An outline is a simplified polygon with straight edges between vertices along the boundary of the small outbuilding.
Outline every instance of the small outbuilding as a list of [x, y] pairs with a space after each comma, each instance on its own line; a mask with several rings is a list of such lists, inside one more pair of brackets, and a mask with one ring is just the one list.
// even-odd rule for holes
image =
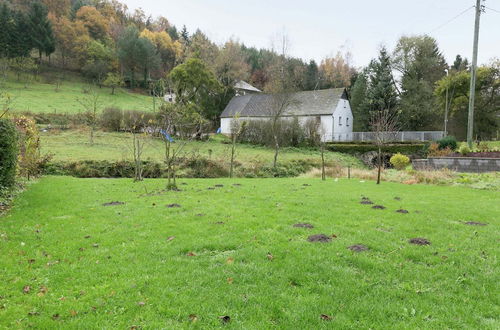
[[[345, 141], [351, 139], [353, 127], [353, 117], [348, 97], [348, 94], [345, 88], [332, 89], [309, 91], [305, 91], [294, 93], [291, 97], [291, 101], [287, 107], [282, 113], [281, 118], [289, 120], [297, 118], [300, 124], [304, 125], [310, 120], [315, 120], [318, 124], [318, 133], [321, 134], [323, 141]], [[255, 92], [235, 96], [229, 103], [221, 115], [221, 133], [226, 134], [231, 134], [231, 123], [237, 116], [239, 120], [247, 121], [254, 120], [269, 120], [273, 118], [272, 113], [273, 95]]]

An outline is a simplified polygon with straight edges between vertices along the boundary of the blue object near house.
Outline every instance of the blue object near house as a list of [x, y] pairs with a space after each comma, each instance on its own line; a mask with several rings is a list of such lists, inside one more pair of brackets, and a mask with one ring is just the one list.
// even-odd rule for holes
[[221, 127], [219, 127], [216, 132], [216, 134], [220, 134], [221, 132]]
[[160, 130], [160, 133], [164, 136], [166, 140], [170, 142], [174, 142], [174, 139], [164, 130]]

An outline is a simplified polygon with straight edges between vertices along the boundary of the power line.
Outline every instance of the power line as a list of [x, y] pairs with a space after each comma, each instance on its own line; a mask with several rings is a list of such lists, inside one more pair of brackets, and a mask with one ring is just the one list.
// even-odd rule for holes
[[452, 18], [444, 23], [435, 28], [429, 32], [427, 33], [430, 34], [438, 30], [447, 25], [464, 14], [470, 10], [471, 9], [476, 7], [474, 6], [470, 6], [472, 7], [469, 7]]
[[496, 12], [500, 14], [500, 11], [492, 8], [488, 7], [485, 6], [486, 9]]

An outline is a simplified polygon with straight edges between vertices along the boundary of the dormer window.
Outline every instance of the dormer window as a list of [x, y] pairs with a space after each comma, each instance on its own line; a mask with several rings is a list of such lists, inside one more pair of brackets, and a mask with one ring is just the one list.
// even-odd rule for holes
[[339, 121], [338, 119], [339, 126], [342, 126], [342, 118], [343, 117], [339, 116]]

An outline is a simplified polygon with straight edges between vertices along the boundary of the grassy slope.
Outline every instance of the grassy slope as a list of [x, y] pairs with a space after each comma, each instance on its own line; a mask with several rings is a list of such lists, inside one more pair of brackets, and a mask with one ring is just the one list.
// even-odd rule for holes
[[[54, 153], [54, 160], [84, 160], [88, 159], [101, 160], [114, 160], [131, 159], [133, 154], [131, 150], [132, 146], [131, 135], [126, 133], [113, 133], [101, 132], [97, 133], [94, 147], [89, 145], [88, 133], [80, 131], [71, 130], [71, 131], [54, 132], [42, 133], [42, 153]], [[208, 158], [210, 148], [213, 159], [223, 159], [229, 162], [230, 146], [216, 141], [204, 142], [191, 141], [184, 149], [186, 155], [196, 153]], [[238, 145], [237, 161], [246, 163], [253, 162], [263, 162], [268, 163], [272, 161], [274, 151], [270, 148], [248, 145]], [[314, 158], [319, 160], [320, 155], [317, 150], [293, 149], [283, 149], [279, 159], [283, 161], [298, 159]], [[144, 151], [143, 158], [159, 161], [164, 160], [164, 144], [159, 140], [149, 139]], [[344, 164], [351, 163], [361, 168], [361, 162], [354, 157], [344, 154], [328, 152], [326, 157], [330, 160], [338, 160]]]
[[[11, 77], [5, 85], [9, 93], [13, 96], [14, 100], [12, 107], [15, 111], [48, 112], [67, 113], [77, 113], [84, 110], [78, 100], [86, 96], [82, 91], [87, 85], [77, 77], [70, 75], [63, 82], [58, 92], [55, 91], [55, 85], [36, 81], [29, 84], [27, 89], [24, 84]], [[125, 110], [148, 110], [152, 108], [152, 100], [146, 96], [139, 94], [130, 92], [125, 89], [117, 89], [114, 96], [110, 94], [110, 88], [103, 88], [101, 89], [97, 88], [100, 98], [101, 107], [119, 107]]]
[[[500, 327], [498, 289], [498, 248], [500, 204], [496, 193], [454, 187], [412, 186], [387, 183], [377, 186], [373, 182], [291, 179], [183, 180], [182, 192], [161, 193], [165, 180], [151, 180], [135, 184], [131, 180], [79, 179], [64, 177], [45, 177], [20, 196], [11, 212], [0, 221], [0, 327], [33, 327], [126, 328], [134, 325], [152, 328], [189, 328], [189, 314], [196, 314], [198, 328], [221, 328], [220, 315], [229, 315], [232, 321], [228, 326], [235, 329], [292, 328], [300, 329], [339, 328], [461, 328], [492, 329]], [[338, 235], [330, 244], [306, 242], [309, 234]], [[359, 203], [362, 195], [388, 208], [376, 211]], [[408, 245], [408, 238], [425, 237], [433, 243], [429, 246]], [[370, 246], [370, 251], [356, 254], [345, 248], [358, 243]], [[308, 222], [316, 226], [310, 230], [291, 227], [296, 222]], [[479, 221], [489, 223], [487, 227], [467, 226], [462, 221]], [[126, 205], [103, 207], [103, 202], [124, 201]], [[320, 321], [320, 313], [332, 316], [332, 321]], [[180, 203], [182, 208], [166, 208], [169, 203]], [[410, 214], [395, 213], [401, 207], [408, 209]], [[222, 188], [206, 190], [215, 184], [225, 184]], [[23, 293], [23, 286], [31, 286], [30, 293]], [[271, 262], [267, 257], [268, 252], [275, 256]]]

